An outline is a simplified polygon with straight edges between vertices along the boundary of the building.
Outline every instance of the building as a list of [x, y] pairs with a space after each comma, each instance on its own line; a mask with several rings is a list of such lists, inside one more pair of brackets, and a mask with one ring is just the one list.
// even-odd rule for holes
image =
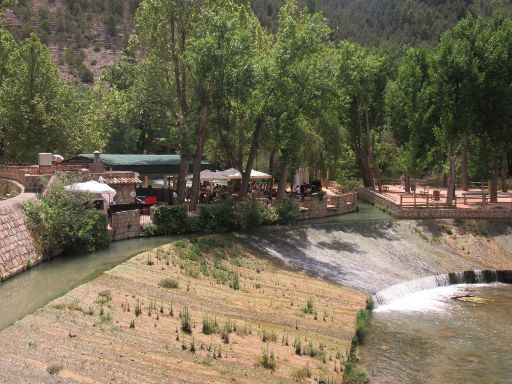
[[[181, 160], [180, 155], [127, 154], [103, 154], [96, 152], [92, 154], [80, 154], [69, 159], [64, 160], [63, 166], [75, 166], [89, 169], [92, 174], [108, 172], [133, 172], [138, 173], [140, 179], [146, 187], [154, 182], [160, 182], [163, 186], [174, 185], [176, 184], [180, 168]], [[202, 161], [202, 166], [200, 170], [211, 169], [212, 165], [206, 161]], [[187, 173], [192, 172], [192, 161], [190, 161]]]

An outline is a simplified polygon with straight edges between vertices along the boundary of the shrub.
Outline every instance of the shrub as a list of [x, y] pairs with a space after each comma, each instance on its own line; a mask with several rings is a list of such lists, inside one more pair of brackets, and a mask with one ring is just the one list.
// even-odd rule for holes
[[164, 278], [159, 281], [158, 286], [162, 287], [163, 288], [175, 289], [179, 287], [179, 284], [177, 280], [173, 278]]
[[349, 361], [346, 366], [344, 373], [343, 382], [347, 384], [366, 384], [370, 383], [370, 379], [367, 371], [363, 368], [358, 366], [353, 362]]
[[70, 254], [96, 251], [109, 245], [109, 238], [105, 216], [95, 207], [93, 195], [86, 193], [72, 193], [65, 191], [64, 186], [72, 183], [71, 179], [64, 177], [47, 186], [47, 192], [36, 201], [29, 201], [23, 205], [27, 218], [27, 222], [32, 231], [36, 234], [42, 253], [46, 256], [50, 256], [60, 253]]
[[303, 308], [303, 312], [307, 314], [312, 314], [314, 311], [314, 307], [312, 298], [309, 298], [307, 302], [305, 307]]
[[338, 183], [343, 191], [343, 192], [348, 193], [353, 192], [357, 192], [359, 188], [363, 186], [361, 180], [342, 180], [338, 182]]
[[155, 207], [154, 216], [154, 224], [156, 225], [158, 233], [167, 235], [172, 234], [179, 234], [188, 232], [189, 230], [188, 209], [186, 205], [171, 205], [167, 206], [162, 205]]
[[275, 224], [279, 222], [279, 215], [276, 208], [269, 205], [264, 205], [261, 207], [263, 207], [261, 211], [262, 223], [264, 225], [271, 225]]
[[236, 214], [237, 221], [239, 226], [242, 230], [249, 230], [261, 225], [262, 225], [263, 221], [262, 213], [263, 209], [263, 205], [259, 200], [253, 199], [249, 199], [242, 202], [237, 205]]
[[361, 310], [357, 313], [356, 322], [356, 336], [359, 343], [363, 343], [368, 331], [368, 323], [370, 315], [370, 312], [367, 310]]
[[262, 354], [259, 358], [258, 361], [259, 365], [265, 368], [272, 370], [274, 370], [276, 366], [276, 360], [273, 350], [269, 355], [269, 349], [267, 344], [267, 348], [262, 350]]
[[276, 201], [275, 209], [276, 209], [279, 218], [278, 221], [279, 224], [286, 225], [294, 224], [301, 218], [300, 214], [299, 204], [296, 200], [292, 199], [281, 199]]
[[303, 380], [307, 378], [311, 378], [311, 371], [308, 364], [306, 366], [295, 369], [292, 372], [292, 377], [298, 381]]
[[153, 237], [158, 235], [159, 233], [158, 227], [155, 224], [151, 223], [145, 223], [142, 225], [141, 232], [141, 237]]
[[79, 67], [79, 76], [80, 78], [83, 83], [90, 84], [94, 82], [94, 76], [92, 72], [86, 65], [82, 63]]
[[206, 335], [211, 335], [209, 334], [217, 333], [219, 330], [219, 326], [217, 321], [216, 318], [206, 317], [203, 320], [202, 333]]
[[199, 220], [201, 229], [207, 232], [229, 232], [238, 229], [238, 224], [236, 219], [232, 201], [230, 200], [225, 200], [215, 204], [203, 205], [200, 210]]
[[192, 332], [191, 319], [189, 313], [188, 307], [186, 305], [184, 308], [183, 306], [180, 316], [181, 324], [181, 328], [183, 332], [190, 333]]

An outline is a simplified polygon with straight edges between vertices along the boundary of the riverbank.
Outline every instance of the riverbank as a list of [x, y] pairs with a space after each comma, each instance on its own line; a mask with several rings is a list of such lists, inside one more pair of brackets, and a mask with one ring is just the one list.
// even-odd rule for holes
[[[341, 381], [341, 368], [347, 356], [355, 329], [355, 314], [366, 304], [362, 294], [299, 273], [245, 248], [230, 237], [209, 237], [193, 243], [185, 239], [137, 256], [77, 288], [2, 332], [3, 347], [0, 357], [0, 380], [6, 382], [28, 382], [51, 383], [58, 377], [65, 382], [92, 382], [159, 383], [163, 381], [198, 383], [209, 382], [290, 382], [302, 375]], [[185, 313], [189, 314], [190, 333], [182, 326]], [[203, 322], [209, 323], [208, 332], [203, 331]]]

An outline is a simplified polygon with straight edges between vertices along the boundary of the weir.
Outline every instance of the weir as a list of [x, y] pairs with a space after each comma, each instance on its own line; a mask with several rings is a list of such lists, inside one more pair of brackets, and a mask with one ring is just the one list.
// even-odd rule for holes
[[497, 283], [512, 284], [512, 270], [468, 270], [470, 271], [454, 272], [430, 276], [415, 280], [405, 282], [397, 284], [377, 292], [374, 296], [374, 301], [379, 305], [387, 304], [396, 299], [407, 296], [415, 292], [432, 289], [439, 287], [460, 284], [484, 284]]

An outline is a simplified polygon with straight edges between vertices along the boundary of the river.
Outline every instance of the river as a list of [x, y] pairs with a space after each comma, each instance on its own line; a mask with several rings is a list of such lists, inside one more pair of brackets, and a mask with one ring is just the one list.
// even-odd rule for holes
[[74, 288], [95, 278], [105, 271], [110, 269], [137, 254], [154, 248], [167, 243], [176, 238], [166, 237], [159, 237], [147, 239], [134, 239], [112, 243], [108, 249], [89, 254], [58, 257], [41, 263], [33, 268], [11, 278], [0, 284], [0, 331], [14, 322], [42, 307], [54, 299], [61, 296]]
[[[442, 287], [417, 292], [379, 307], [374, 311], [369, 334], [359, 350], [361, 362], [368, 370], [374, 384], [460, 384], [512, 384], [512, 286], [499, 284], [486, 285], [459, 285]], [[480, 298], [473, 301], [460, 301], [452, 298], [468, 294]]]

